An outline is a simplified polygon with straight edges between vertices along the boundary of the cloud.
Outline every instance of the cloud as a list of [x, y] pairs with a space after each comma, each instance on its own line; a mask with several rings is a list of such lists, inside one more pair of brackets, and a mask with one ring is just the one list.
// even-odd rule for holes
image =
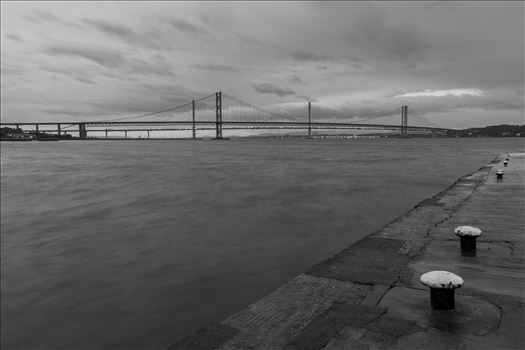
[[13, 34], [9, 34], [5, 36], [7, 37], [5, 38], [11, 39], [11, 40], [19, 42], [23, 40], [22, 39], [19, 35]]
[[37, 19], [41, 21], [59, 22], [63, 22], [63, 20], [59, 18], [59, 17], [52, 13], [47, 11], [38, 10], [33, 12], [33, 16]]
[[421, 92], [412, 92], [394, 96], [395, 97], [435, 97], [456, 96], [462, 96], [466, 95], [473, 96], [483, 96], [483, 92], [478, 89], [447, 89], [443, 90], [425, 90]]
[[72, 73], [71, 71], [66, 69], [62, 68], [47, 66], [40, 66], [39, 68], [42, 70], [47, 71], [53, 73], [61, 74], [66, 75], [71, 75]]
[[290, 88], [281, 87], [274, 85], [270, 83], [252, 83], [253, 87], [255, 91], [266, 94], [273, 94], [281, 97], [284, 96], [292, 95], [296, 95], [296, 92]]
[[23, 69], [14, 67], [6, 67], [2, 66], [1, 70], [1, 74], [4, 75], [9, 75], [20, 76], [25, 75], [25, 73]]
[[126, 57], [116, 50], [102, 49], [96, 49], [83, 46], [55, 45], [49, 47], [44, 50], [44, 53], [55, 56], [66, 56], [83, 58], [109, 68], [115, 68], [120, 66], [127, 62]]
[[304, 85], [304, 83], [302, 79], [298, 76], [296, 75], [294, 75], [289, 79], [290, 83], [300, 85]]
[[86, 77], [80, 76], [78, 76], [74, 78], [77, 80], [77, 81], [89, 84], [95, 84], [95, 82], [94, 82], [90, 79]]
[[171, 77], [175, 75], [170, 65], [166, 62], [161, 60], [157, 60], [153, 62], [149, 62], [145, 60], [139, 59], [130, 59], [125, 66], [127, 71], [132, 74], [144, 74], [155, 75], [163, 77]]
[[167, 39], [166, 33], [160, 28], [154, 24], [149, 24], [149, 26], [136, 31], [125, 25], [103, 20], [95, 19], [90, 19], [84, 18], [82, 21], [100, 32], [119, 39], [133, 47], [140, 47], [159, 50], [164, 50], [168, 51], [173, 49], [173, 42]]
[[240, 70], [238, 68], [233, 66], [227, 65], [209, 63], [205, 64], [196, 64], [192, 65], [192, 67], [203, 70], [218, 72], [225, 71], [229, 71], [231, 72]]
[[428, 51], [431, 47], [429, 39], [425, 37], [424, 31], [418, 29], [409, 22], [405, 23], [394, 23], [393, 18], [385, 10], [374, 7], [370, 7], [362, 12], [359, 16], [355, 17], [350, 30], [345, 30], [350, 45], [361, 50], [360, 54], [366, 58], [384, 61], [401, 61], [405, 64], [409, 61], [421, 61], [425, 59]]
[[208, 30], [207, 29], [203, 27], [193, 23], [186, 20], [178, 19], [171, 19], [170, 22], [171, 25], [178, 30], [184, 32], [191, 34], [198, 35], [209, 34]]
[[126, 38], [135, 37], [135, 32], [128, 27], [124, 25], [114, 23], [101, 20], [83, 19], [82, 21], [101, 31], [106, 33], [110, 35]]
[[290, 57], [291, 57], [295, 60], [301, 62], [317, 62], [325, 60], [329, 59], [328, 58], [327, 56], [321, 55], [314, 53], [302, 51], [297, 51], [290, 53]]

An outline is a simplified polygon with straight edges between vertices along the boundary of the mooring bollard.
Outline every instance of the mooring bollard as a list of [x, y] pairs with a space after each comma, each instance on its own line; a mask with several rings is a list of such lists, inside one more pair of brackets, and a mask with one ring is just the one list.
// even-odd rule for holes
[[507, 166], [508, 162], [508, 160], [505, 160], [503, 163], [505, 167]]
[[501, 169], [499, 169], [496, 171], [497, 179], [501, 180], [503, 177], [504, 171]]
[[430, 287], [430, 295], [432, 308], [440, 310], [450, 310], [455, 308], [455, 289], [460, 288], [464, 282], [462, 278], [448, 271], [432, 271], [421, 275], [420, 282], [424, 285]]
[[476, 238], [480, 236], [482, 232], [479, 228], [470, 226], [460, 226], [455, 228], [454, 233], [460, 237], [461, 245], [461, 249], [462, 253], [466, 253], [466, 255], [470, 255], [475, 254], [476, 250]]

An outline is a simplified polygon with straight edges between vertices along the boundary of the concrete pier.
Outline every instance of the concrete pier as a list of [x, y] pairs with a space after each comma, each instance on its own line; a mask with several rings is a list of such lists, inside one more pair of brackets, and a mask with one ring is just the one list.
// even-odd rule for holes
[[[411, 211], [325, 261], [321, 262], [264, 298], [219, 323], [211, 323], [194, 333], [170, 345], [167, 349], [320, 349], [324, 350], [349, 349], [525, 349], [525, 265], [524, 261], [525, 221], [525, 154], [512, 154], [503, 179], [498, 181], [494, 172], [503, 165], [503, 156], [484, 166], [474, 173], [459, 179], [456, 183], [435, 196], [416, 205]], [[455, 310], [433, 310], [430, 306], [428, 289], [419, 282], [420, 275], [433, 270], [449, 271], [464, 278], [464, 286], [456, 291]], [[461, 253], [459, 239], [453, 232], [460, 225], [472, 225], [480, 228], [484, 233], [477, 241], [476, 255], [466, 256]]]

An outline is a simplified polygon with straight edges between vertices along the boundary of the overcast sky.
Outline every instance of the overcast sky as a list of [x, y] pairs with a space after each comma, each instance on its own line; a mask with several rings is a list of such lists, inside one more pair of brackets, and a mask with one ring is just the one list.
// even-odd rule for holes
[[218, 91], [223, 91], [256, 105], [278, 111], [305, 111], [306, 100], [312, 101], [316, 118], [339, 116], [370, 118], [405, 104], [440, 126], [454, 128], [500, 124], [524, 124], [524, 2], [512, 2], [283, 2], [9, 2], [1, 1], [1, 117], [3, 122], [26, 121], [101, 119], [110, 116], [124, 116], [166, 109]]

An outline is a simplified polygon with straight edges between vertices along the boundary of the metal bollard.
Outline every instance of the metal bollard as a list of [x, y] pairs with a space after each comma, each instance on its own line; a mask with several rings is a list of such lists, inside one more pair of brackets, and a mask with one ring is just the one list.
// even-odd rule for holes
[[455, 234], [460, 237], [461, 245], [461, 250], [463, 255], [467, 255], [471, 256], [476, 254], [476, 238], [480, 236], [482, 232], [479, 228], [470, 226], [457, 226], [454, 231]]
[[501, 180], [503, 177], [504, 171], [502, 169], [498, 169], [496, 172], [497, 178], [499, 180]]
[[430, 287], [430, 298], [432, 308], [440, 310], [451, 310], [455, 308], [455, 289], [460, 288], [464, 282], [462, 278], [448, 271], [431, 271], [420, 276], [420, 282], [424, 285]]
[[505, 167], [508, 165], [508, 160], [505, 160], [503, 163]]

